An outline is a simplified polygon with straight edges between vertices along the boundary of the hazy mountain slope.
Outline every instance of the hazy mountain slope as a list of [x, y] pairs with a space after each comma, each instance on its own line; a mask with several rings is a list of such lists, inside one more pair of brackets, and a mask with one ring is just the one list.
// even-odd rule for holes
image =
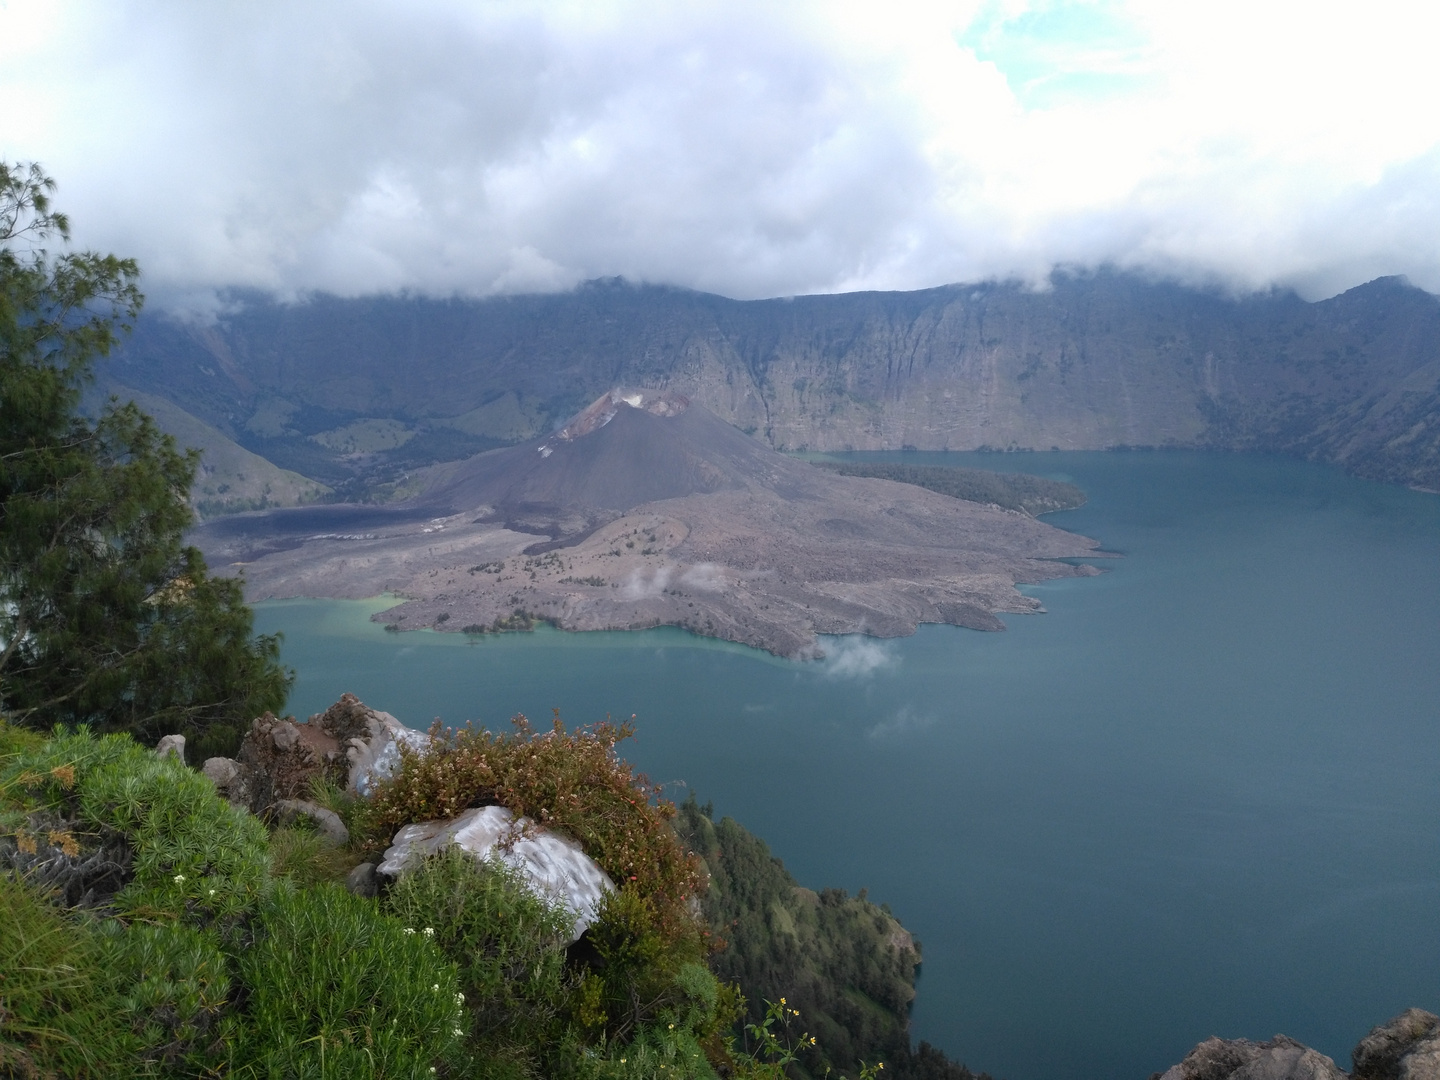
[[296, 506], [317, 501], [330, 494], [330, 489], [297, 473], [279, 468], [264, 458], [243, 448], [214, 427], [196, 418], [165, 398], [133, 390], [111, 382], [105, 389], [123, 401], [132, 400], [155, 419], [161, 430], [173, 436], [181, 448], [192, 448], [202, 451], [201, 462], [191, 494], [191, 502], [200, 516], [205, 518], [245, 511]]
[[472, 301], [326, 297], [288, 308], [255, 298], [211, 328], [195, 329], [147, 318], [115, 365], [115, 377], [175, 401], [256, 452], [323, 480], [358, 468], [310, 438], [364, 419], [396, 419], [416, 434], [402, 446], [370, 456], [362, 465], [399, 471], [543, 432], [616, 384], [674, 389], [780, 449], [978, 448], [1080, 449], [1135, 445], [1274, 450], [1337, 461], [1364, 475], [1440, 489], [1440, 299], [1387, 278], [1313, 305], [1283, 291], [1238, 299], [1113, 273], [1057, 277], [1046, 293], [1003, 284], [743, 302], [675, 289], [599, 281], [565, 294]]

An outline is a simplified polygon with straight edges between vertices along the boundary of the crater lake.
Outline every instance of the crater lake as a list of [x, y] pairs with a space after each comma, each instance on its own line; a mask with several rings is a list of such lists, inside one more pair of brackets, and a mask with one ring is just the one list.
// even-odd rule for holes
[[556, 708], [568, 725], [635, 716], [639, 735], [620, 749], [678, 802], [691, 791], [763, 838], [805, 886], [866, 889], [922, 941], [924, 960], [912, 1030], [960, 1061], [1009, 1080], [1145, 1079], [1210, 1035], [1264, 1039], [1282, 1031], [1349, 1065], [1349, 1050], [1370, 1027], [1412, 1005], [1440, 1011], [1440, 496], [1359, 481], [1334, 469], [1281, 458], [1177, 452], [856, 455], [846, 457], [1031, 472], [1079, 484], [1089, 503], [1045, 520], [1095, 538], [1123, 558], [1092, 561], [1107, 573], [1026, 588], [1048, 612], [1007, 618], [1003, 634], [926, 625], [910, 639], [825, 638], [825, 660], [801, 664], [671, 630], [572, 634], [551, 630], [476, 638], [426, 631], [391, 635], [368, 617], [394, 601], [273, 601], [256, 606], [257, 630], [285, 632], [283, 659], [299, 673], [288, 708], [303, 718], [348, 691], [416, 727], [476, 720], [497, 731], [518, 711], [543, 723]]

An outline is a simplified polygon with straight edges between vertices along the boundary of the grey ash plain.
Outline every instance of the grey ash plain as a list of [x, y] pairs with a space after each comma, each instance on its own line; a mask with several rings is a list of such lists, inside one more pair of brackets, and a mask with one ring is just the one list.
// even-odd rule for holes
[[943, 623], [985, 630], [1004, 629], [999, 615], [1042, 610], [1014, 586], [1099, 571], [1067, 561], [1099, 555], [1095, 541], [1054, 528], [1024, 512], [966, 501], [893, 480], [841, 475], [778, 453], [677, 393], [616, 390], [603, 396], [553, 435], [429, 469], [415, 479], [416, 495], [391, 507], [326, 506], [231, 517], [199, 527], [193, 537], [215, 569], [244, 573], [249, 600], [295, 597], [363, 598], [391, 592], [402, 600], [375, 618], [399, 628], [478, 632], [524, 626], [537, 618], [569, 631], [635, 629], [667, 625], [797, 658], [819, 655], [816, 634], [909, 635], [922, 623]]

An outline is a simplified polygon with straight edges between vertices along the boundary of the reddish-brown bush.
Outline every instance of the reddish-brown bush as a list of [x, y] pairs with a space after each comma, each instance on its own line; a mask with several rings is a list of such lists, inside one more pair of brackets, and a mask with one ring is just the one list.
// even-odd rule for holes
[[469, 727], [454, 729], [431, 728], [435, 749], [423, 755], [404, 752], [397, 776], [377, 792], [366, 811], [367, 831], [387, 840], [397, 827], [413, 821], [449, 818], [475, 806], [498, 805], [575, 838], [620, 886], [629, 883], [650, 903], [668, 934], [698, 932], [685, 903], [705, 886], [699, 859], [685, 853], [669, 823], [676, 808], [615, 752], [617, 744], [634, 733], [633, 724], [605, 722], [567, 732], [557, 713], [550, 731], [536, 732], [524, 716], [515, 716], [513, 734], [497, 734]]

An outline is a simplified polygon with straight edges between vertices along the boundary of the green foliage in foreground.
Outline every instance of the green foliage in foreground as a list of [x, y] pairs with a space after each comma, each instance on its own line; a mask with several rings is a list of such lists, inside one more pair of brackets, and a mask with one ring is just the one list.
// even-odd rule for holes
[[432, 940], [379, 911], [375, 902], [353, 896], [334, 883], [300, 890], [282, 883], [259, 909], [255, 927], [256, 944], [240, 956], [239, 975], [250, 994], [233, 1075], [239, 1078], [314, 1078], [334, 1080], [368, 1076], [422, 1079], [457, 1060], [468, 1027], [454, 964]]
[[954, 498], [999, 506], [1035, 515], [1082, 506], [1087, 501], [1083, 491], [1074, 485], [1029, 474], [992, 472], [987, 470], [945, 466], [922, 466], [902, 463], [817, 460], [814, 465], [848, 476], [885, 479], [922, 487]]
[[[47, 740], [0, 723], [0, 943], [0, 1078], [252, 1077], [454, 1077], [573, 1080], [650, 1080], [654, 1078], [781, 1080], [801, 1038], [760, 1039], [738, 1049], [731, 1032], [745, 1001], [706, 966], [705, 933], [666, 887], [641, 888], [645, 865], [608, 898], [584, 943], [569, 948], [569, 915], [525, 890], [513, 870], [451, 853], [426, 860], [377, 900], [353, 896], [332, 880], [375, 842], [361, 833], [349, 852], [322, 852], [298, 829], [275, 830], [221, 800], [206, 778], [121, 736], [59, 731]], [[571, 794], [569, 783], [601, 769], [610, 784], [597, 803], [599, 835], [634, 834], [634, 846], [611, 846], [610, 857], [639, 860], [658, 843], [668, 817], [649, 802], [647, 787], [610, 753], [614, 745], [587, 733], [570, 739], [527, 733], [500, 774], [525, 783], [527, 806], [539, 815], [544, 762], [554, 769], [555, 795]], [[103, 889], [70, 887], [97, 852], [124, 851], [118, 877]], [[673, 833], [664, 863], [674, 875], [694, 875]], [[367, 816], [351, 805], [348, 817], [362, 829]], [[423, 801], [439, 792], [423, 785], [412, 797]], [[567, 820], [583, 826], [570, 799]], [[406, 798], [391, 791], [390, 813]]]
[[[258, 820], [218, 798], [211, 782], [170, 757], [158, 758], [125, 735], [94, 736], [84, 731], [59, 734], [45, 743], [0, 762], [0, 789], [11, 811], [63, 824], [80, 851], [112, 835], [121, 838], [130, 855], [130, 881], [112, 897], [118, 911], [140, 918], [160, 918], [201, 925], [236, 921], [257, 902], [267, 886], [268, 847], [266, 830]], [[13, 835], [43, 848], [35, 853], [63, 864], [65, 841], [53, 839], [53, 829], [30, 836], [22, 823]]]
[[538, 1067], [546, 1039], [556, 1024], [577, 977], [566, 966], [565, 948], [570, 927], [568, 914], [523, 887], [517, 872], [497, 860], [482, 864], [453, 848], [429, 860], [421, 872], [404, 876], [387, 894], [386, 907], [408, 927], [430, 933], [444, 954], [458, 958], [458, 980], [474, 1037], [469, 1057], [493, 1066], [478, 1073], [525, 1075]]

